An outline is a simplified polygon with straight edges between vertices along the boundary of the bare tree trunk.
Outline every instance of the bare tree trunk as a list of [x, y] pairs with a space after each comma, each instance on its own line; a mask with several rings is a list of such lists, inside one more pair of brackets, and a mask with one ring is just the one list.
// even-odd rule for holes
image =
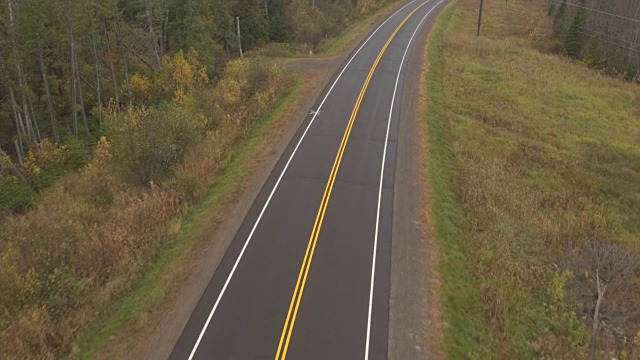
[[592, 329], [590, 347], [589, 355], [589, 359], [591, 360], [595, 359], [596, 342], [599, 325], [600, 308], [606, 291], [607, 285], [601, 283], [598, 270], [596, 270], [596, 281], [597, 291], [598, 295], [594, 311]]
[[150, 1], [147, 1], [147, 8], [146, 12], [149, 29], [149, 34], [152, 45], [155, 58], [157, 63], [158, 69], [162, 69], [162, 62], [160, 56], [160, 51], [157, 37], [154, 30], [153, 7]]
[[[77, 56], [74, 61], [74, 64], [76, 68], [75, 71], [77, 78], [76, 80], [77, 84], [77, 89], [80, 102], [80, 108], [82, 116], [84, 128], [85, 128], [85, 133], [88, 138], [89, 132], [88, 124], [85, 107], [82, 84], [80, 80], [81, 77], [80, 72], [78, 65]], [[74, 57], [77, 55], [73, 53]]]
[[73, 32], [73, 24], [71, 4], [71, 0], [67, 0], [67, 18], [69, 22], [68, 29], [69, 33], [70, 47], [71, 69], [71, 87], [72, 95], [71, 93], [72, 117], [72, 130], [74, 137], [78, 138], [78, 130], [77, 107], [77, 96], [76, 91], [77, 81], [75, 61], [75, 46]]
[[22, 165], [24, 164], [23, 160], [23, 156], [24, 148], [23, 150], [22, 145], [18, 140], [14, 140], [14, 144], [20, 165]]
[[164, 23], [162, 33], [162, 40], [160, 48], [161, 56], [161, 61], [164, 57], [164, 55], [166, 51], [167, 41], [167, 36], [169, 20], [169, 12], [167, 9], [165, 12]]
[[[29, 110], [25, 93], [27, 92], [26, 78], [25, 77], [20, 62], [18, 61], [16, 66], [18, 74], [18, 83], [22, 105], [22, 110], [24, 113], [24, 119], [21, 119], [20, 123], [22, 124], [24, 132], [23, 132], [27, 137], [30, 145], [37, 140], [36, 132], [31, 122], [31, 117], [29, 114]], [[11, 43], [12, 50], [16, 60], [20, 59], [20, 54], [14, 34], [15, 30], [14, 11], [14, 4], [12, 0], [8, 0], [8, 7], [10, 24], [9, 22]], [[15, 98], [12, 90], [14, 105], [16, 105]], [[18, 118], [20, 114], [18, 110]]]
[[29, 90], [27, 84], [26, 78], [23, 71], [20, 65], [18, 67], [19, 81], [22, 91], [22, 99], [26, 123], [27, 121], [27, 126], [30, 130], [30, 135], [34, 142], [38, 142], [41, 140], [40, 133], [32, 103], [31, 99], [29, 95]]
[[60, 143], [60, 138], [57, 121], [54, 110], [51, 95], [46, 68], [41, 41], [42, 40], [38, 39], [38, 45], [41, 73], [43, 80], [44, 85], [47, 98], [47, 103], [51, 121], [52, 127], [52, 131], [54, 138], [55, 143], [58, 144]]
[[98, 53], [96, 43], [95, 36], [92, 32], [92, 43], [95, 63], [96, 79], [96, 87], [97, 97], [99, 124], [100, 130], [104, 129], [103, 128], [103, 118], [102, 109], [101, 88], [100, 71]]
[[25, 133], [24, 126], [21, 119], [17, 106], [14, 93], [12, 88], [9, 88], [10, 92], [11, 102], [14, 118], [16, 125], [17, 138], [14, 142], [20, 163], [22, 165], [22, 159], [24, 152], [24, 146], [22, 138], [24, 133]]
[[17, 65], [18, 73], [18, 83], [21, 94], [22, 111], [24, 115], [24, 119], [23, 117], [26, 133], [30, 145], [37, 141], [36, 133], [34, 127], [32, 123], [31, 116], [29, 113], [29, 108], [27, 104], [27, 96], [25, 95], [26, 89], [26, 83], [24, 80], [24, 75], [22, 71], [21, 65]]
[[[33, 125], [31, 121], [31, 117], [29, 113], [29, 109], [27, 103], [26, 97], [23, 93], [21, 97], [22, 106], [22, 110], [24, 114], [24, 123], [26, 127], [26, 131], [29, 141], [29, 145], [31, 145], [37, 140], [35, 132]], [[19, 76], [19, 85], [21, 92], [24, 92], [25, 85], [22, 80], [22, 75], [20, 66], [18, 66]]]
[[31, 117], [33, 121], [33, 126], [35, 130], [35, 133], [37, 142], [40, 142], [42, 139], [40, 132], [38, 123], [35, 114], [31, 98], [27, 96], [27, 99], [30, 111]]
[[113, 61], [109, 35], [105, 25], [103, 28], [106, 42], [107, 46], [109, 66], [110, 66], [111, 75], [114, 88], [114, 97], [116, 104], [117, 108], [119, 109], [120, 104], [118, 90], [117, 78]]
[[[4, 151], [0, 150], [0, 174], [1, 176], [4, 172], [3, 167], [3, 163], [5, 164], [7, 169], [13, 173], [20, 181], [24, 186], [26, 184], [26, 180], [23, 175], [14, 165], [11, 161], [9, 157]], [[4, 163], [3, 158], [7, 158], [8, 160]], [[20, 158], [20, 162], [22, 165], [22, 161]]]
[[121, 30], [119, 15], [119, 11], [116, 4], [114, 4], [115, 10], [117, 34], [119, 45], [123, 59], [124, 68], [126, 85], [127, 86], [128, 104], [130, 107], [132, 104], [132, 95], [130, 81], [129, 77], [127, 57]]

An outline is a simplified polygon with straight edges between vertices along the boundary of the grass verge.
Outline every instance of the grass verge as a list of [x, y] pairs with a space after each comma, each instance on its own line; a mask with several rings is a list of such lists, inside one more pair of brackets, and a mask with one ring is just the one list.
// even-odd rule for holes
[[[640, 92], [636, 85], [608, 77], [579, 62], [548, 53], [554, 42], [545, 1], [485, 2], [482, 37], [476, 38], [477, 1], [458, 0], [443, 13], [430, 41], [428, 74], [424, 83], [429, 101], [424, 118], [427, 125], [430, 148], [428, 177], [432, 188], [431, 207], [441, 255], [440, 267], [447, 353], [451, 359], [523, 359], [546, 358], [564, 359], [587, 358], [590, 344], [595, 341], [594, 358], [638, 358], [640, 341], [640, 304], [637, 259], [631, 272], [616, 272], [620, 277], [607, 279], [609, 295], [605, 296], [600, 310], [604, 312], [595, 334], [590, 332], [597, 293], [596, 275], [626, 259], [636, 259], [640, 249], [640, 186], [640, 123]], [[625, 255], [617, 259], [605, 259], [614, 251]]]
[[257, 145], [264, 141], [264, 137], [270, 134], [275, 121], [285, 111], [301, 96], [303, 84], [297, 76], [295, 86], [283, 99], [278, 106], [257, 122], [247, 138], [227, 162], [202, 201], [193, 207], [180, 219], [176, 220], [180, 230], [171, 238], [158, 257], [133, 290], [112, 308], [110, 312], [97, 321], [92, 326], [79, 341], [79, 351], [72, 355], [71, 359], [93, 359], [100, 353], [102, 358], [127, 358], [127, 342], [113, 341], [117, 334], [127, 327], [144, 327], [149, 321], [148, 316], [159, 308], [170, 293], [183, 281], [188, 277], [189, 273], [185, 263], [194, 257], [196, 248], [205, 244], [211, 233], [202, 229], [211, 229], [212, 222], [217, 225], [221, 222], [223, 211], [233, 205], [252, 173], [251, 164], [258, 149]]

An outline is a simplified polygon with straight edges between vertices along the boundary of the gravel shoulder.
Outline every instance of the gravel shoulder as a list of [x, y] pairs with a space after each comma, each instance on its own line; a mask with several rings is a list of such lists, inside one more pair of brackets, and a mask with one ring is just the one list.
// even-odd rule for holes
[[[100, 354], [99, 359], [127, 358], [144, 359], [167, 359], [191, 314], [244, 218], [273, 168], [314, 102], [340, 65], [369, 32], [401, 4], [400, 2], [378, 16], [369, 29], [353, 39], [341, 54], [329, 57], [278, 59], [276, 63], [298, 74], [303, 82], [297, 95], [264, 132], [242, 166], [246, 181], [234, 190], [235, 200], [221, 209], [220, 214], [205, 215], [193, 233], [202, 245], [186, 254], [182, 281], [166, 297], [161, 306], [147, 314], [141, 315], [136, 323], [125, 326], [112, 341], [113, 346]], [[442, 326], [439, 313], [439, 282], [437, 272], [437, 252], [429, 217], [424, 210], [429, 200], [428, 187], [425, 183], [426, 130], [421, 120], [426, 102], [421, 83], [427, 69], [425, 51], [429, 31], [422, 31], [407, 65], [403, 91], [402, 120], [400, 125], [395, 187], [391, 274], [389, 349], [389, 359], [444, 359], [442, 348]]]
[[438, 272], [438, 250], [430, 214], [426, 210], [430, 201], [430, 188], [427, 182], [427, 163], [428, 147], [426, 131], [423, 116], [428, 102], [423, 82], [428, 70], [427, 53], [429, 36], [437, 20], [427, 24], [428, 29], [421, 31], [407, 64], [402, 95], [401, 118], [399, 129], [395, 179], [393, 228], [391, 260], [391, 273], [389, 335], [389, 360], [445, 359], [443, 329], [440, 302], [440, 280]]
[[129, 358], [142, 359], [167, 359], [191, 314], [244, 218], [273, 168], [318, 96], [343, 61], [373, 28], [402, 4], [399, 2], [376, 16], [369, 29], [352, 39], [341, 54], [329, 57], [278, 59], [276, 63], [298, 74], [303, 83], [299, 93], [260, 137], [258, 145], [254, 146], [246, 164], [242, 164], [243, 170], [247, 172], [246, 182], [234, 190], [236, 200], [222, 209], [223, 217], [218, 214], [207, 215], [197, 223], [203, 225], [194, 231], [198, 241], [204, 245], [190, 251], [185, 257], [187, 261], [182, 269], [183, 281], [168, 294], [160, 307], [147, 314], [142, 315], [137, 323], [125, 326], [112, 341], [113, 347], [100, 354], [97, 359]]

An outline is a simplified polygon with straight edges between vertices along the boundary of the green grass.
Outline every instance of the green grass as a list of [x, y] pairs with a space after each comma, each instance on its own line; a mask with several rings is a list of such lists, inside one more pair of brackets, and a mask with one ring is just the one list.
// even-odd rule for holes
[[470, 275], [471, 271], [467, 265], [469, 260], [457, 241], [451, 241], [462, 236], [460, 229], [464, 227], [466, 221], [456, 191], [459, 186], [456, 176], [461, 165], [452, 150], [454, 138], [446, 121], [445, 104], [445, 92], [442, 75], [443, 55], [439, 48], [454, 12], [454, 7], [450, 6], [439, 16], [438, 24], [431, 37], [428, 52], [430, 74], [425, 82], [429, 99], [428, 110], [425, 115], [428, 128], [428, 135], [431, 152], [429, 156], [429, 182], [433, 190], [430, 204], [434, 218], [435, 230], [443, 256], [440, 267], [443, 287], [444, 321], [447, 326], [445, 341], [448, 354], [451, 359], [466, 358], [482, 358], [488, 354], [487, 349], [479, 349], [474, 344], [487, 343], [486, 335], [479, 325], [482, 321], [473, 307], [481, 301], [479, 294]]
[[[429, 72], [425, 81], [429, 102], [425, 116], [430, 144], [429, 183], [433, 186], [431, 204], [442, 259], [441, 266], [446, 348], [451, 359], [488, 359], [585, 358], [589, 339], [586, 331], [592, 303], [589, 296], [578, 297], [585, 285], [571, 279], [565, 283], [558, 280], [563, 270], [573, 270], [570, 248], [591, 241], [621, 244], [637, 255], [640, 250], [640, 181], [640, 91], [636, 85], [604, 76], [581, 63], [543, 52], [553, 41], [545, 1], [485, 2], [483, 36], [476, 38], [477, 1], [458, 0], [444, 12], [432, 36], [429, 52]], [[638, 356], [632, 345], [615, 340], [611, 329], [604, 326], [599, 342], [600, 356]], [[640, 319], [635, 318], [616, 324], [631, 339], [640, 327]], [[640, 309], [640, 299], [628, 299], [634, 309]], [[638, 293], [636, 285], [629, 285], [626, 293]], [[616, 306], [613, 300], [605, 305], [613, 312]]]
[[203, 223], [210, 218], [210, 214], [217, 213], [233, 203], [250, 175], [246, 167], [252, 156], [257, 150], [256, 146], [267, 133], [270, 127], [282, 113], [300, 95], [302, 84], [297, 77], [296, 84], [280, 103], [254, 126], [246, 140], [242, 143], [215, 180], [204, 199], [190, 209], [183, 219], [176, 219], [182, 224], [179, 231], [161, 251], [158, 257], [131, 292], [115, 305], [109, 314], [97, 320], [79, 341], [79, 352], [70, 357], [74, 359], [90, 359], [106, 352], [124, 358], [127, 350], [123, 344], [113, 343], [113, 337], [126, 326], [134, 324], [159, 307], [170, 292], [189, 274], [184, 274], [184, 262], [190, 257], [195, 246], [202, 246], [202, 240], [197, 236], [198, 230], [210, 224]]

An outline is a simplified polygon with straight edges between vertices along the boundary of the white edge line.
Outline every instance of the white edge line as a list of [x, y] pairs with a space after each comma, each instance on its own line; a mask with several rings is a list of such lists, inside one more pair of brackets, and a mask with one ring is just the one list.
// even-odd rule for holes
[[203, 337], [214, 314], [239, 263], [242, 258], [245, 251], [250, 242], [255, 231], [279, 184], [307, 133], [328, 97], [339, 80], [350, 64], [362, 49], [377, 32], [383, 26], [398, 13], [417, 0], [413, 0], [403, 6], [386, 19], [383, 23], [378, 26], [352, 56], [335, 80], [316, 111], [294, 149], [274, 186], [253, 227], [240, 253], [237, 258], [231, 271], [227, 278], [223, 287], [205, 323], [193, 348], [188, 359], [192, 360]]
[[396, 80], [390, 108], [384, 147], [382, 161], [380, 180], [378, 199], [376, 223], [375, 230], [371, 276], [367, 326], [365, 360], [368, 360], [370, 343], [371, 322], [373, 295], [374, 291], [375, 275], [378, 237], [380, 217], [381, 201], [384, 177], [384, 173], [387, 150], [389, 136], [394, 104], [398, 86], [404, 63], [406, 56], [414, 38], [424, 22], [435, 8], [441, 4], [444, 0], [440, 0], [422, 19], [414, 31], [405, 50], [401, 61]]

